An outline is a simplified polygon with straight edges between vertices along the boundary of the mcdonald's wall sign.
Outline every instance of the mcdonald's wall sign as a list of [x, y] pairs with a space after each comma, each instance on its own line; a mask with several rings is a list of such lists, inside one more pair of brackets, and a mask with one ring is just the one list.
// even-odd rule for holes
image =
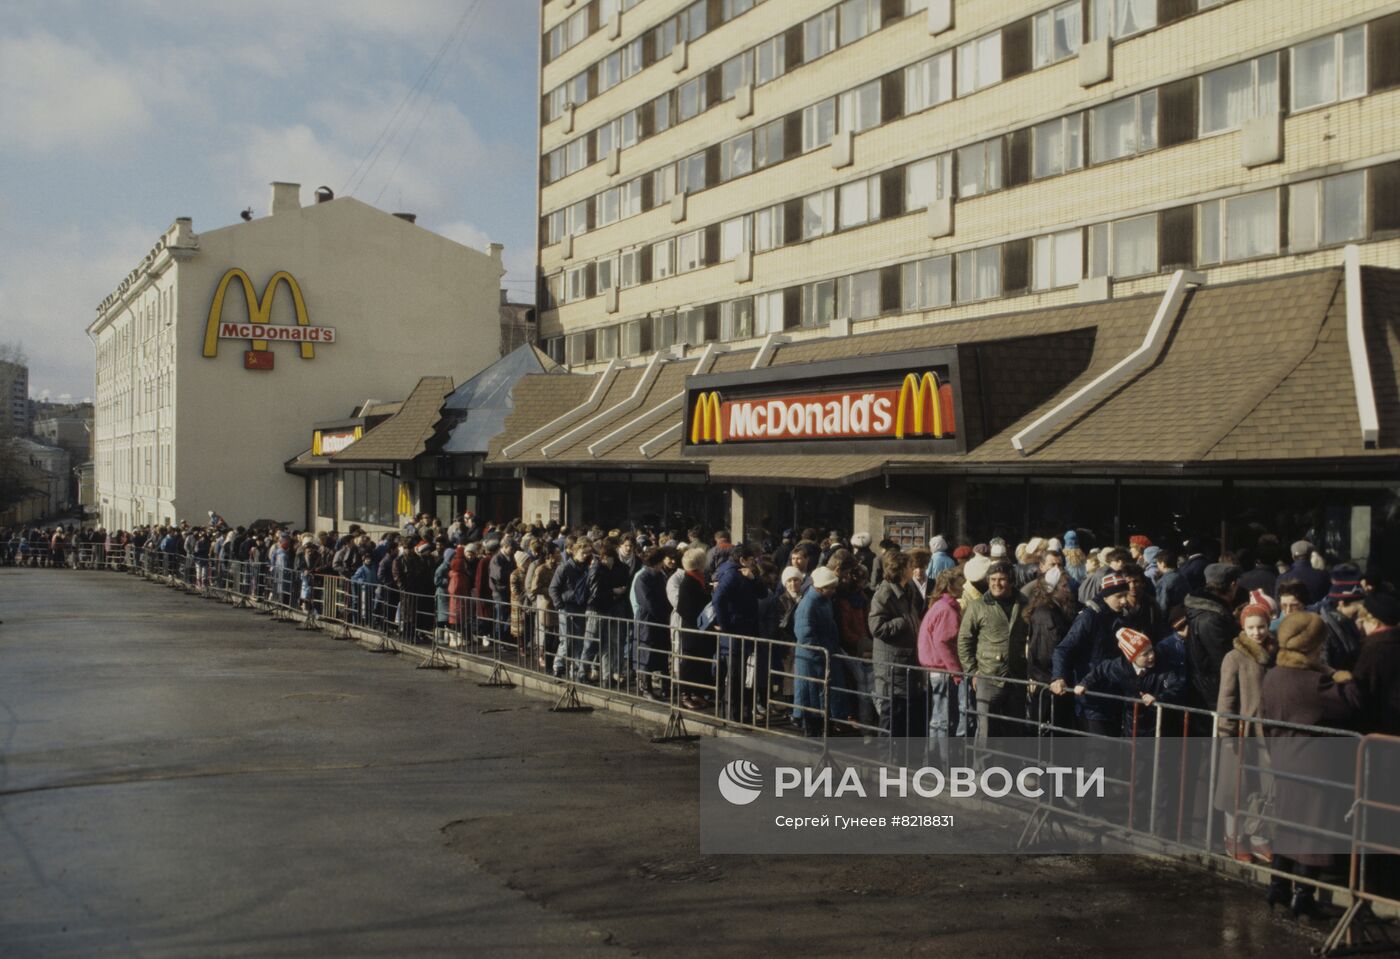
[[708, 455], [765, 447], [791, 452], [804, 448], [829, 450], [833, 444], [864, 449], [913, 449], [957, 453], [967, 449], [959, 387], [959, 359], [956, 347], [695, 377], [688, 380], [683, 446], [685, 452]]
[[[298, 343], [302, 359], [310, 360], [315, 358], [315, 343], [328, 344], [336, 342], [335, 328], [311, 326], [304, 297], [296, 279], [286, 271], [277, 271], [267, 282], [260, 297], [248, 273], [239, 268], [233, 268], [224, 273], [216, 287], [207, 319], [203, 347], [203, 357], [211, 358], [217, 357], [219, 339], [244, 339], [250, 341], [251, 349], [244, 353], [245, 369], [271, 370], [274, 366], [274, 358], [267, 345], [272, 341]], [[271, 324], [270, 319], [275, 297], [279, 289], [284, 284], [293, 300], [296, 325]], [[246, 322], [229, 321], [224, 315], [224, 303], [230, 287], [235, 280], [241, 284], [247, 311]]]

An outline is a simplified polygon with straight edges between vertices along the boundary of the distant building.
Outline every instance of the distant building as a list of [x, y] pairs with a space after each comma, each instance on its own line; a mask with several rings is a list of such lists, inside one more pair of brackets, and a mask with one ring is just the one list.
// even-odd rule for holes
[[537, 344], [536, 310], [533, 304], [512, 303], [508, 301], [508, 292], [504, 289], [500, 291], [501, 355], [506, 356], [521, 346]]
[[12, 362], [0, 361], [0, 405], [0, 433], [7, 432], [11, 435], [22, 436], [29, 432], [30, 417], [28, 396], [29, 384], [29, 374], [27, 365]]
[[71, 455], [63, 449], [26, 438], [18, 438], [13, 441], [19, 458], [43, 475], [36, 479], [46, 497], [45, 515], [54, 516], [66, 511], [73, 503], [73, 480]]
[[67, 408], [66, 412], [35, 416], [31, 432], [33, 437], [50, 445], [59, 446], [73, 453], [81, 452], [85, 456], [89, 453], [91, 444], [92, 405]]
[[201, 518], [213, 510], [235, 523], [267, 517], [289, 519], [306, 513], [303, 483], [281, 468], [304, 447], [306, 424], [338, 417], [359, 398], [397, 394], [407, 377], [436, 371], [474, 373], [497, 359], [502, 246], [476, 251], [418, 226], [411, 215], [386, 213], [351, 197], [334, 198], [319, 190], [316, 203], [303, 208], [297, 184], [273, 183], [269, 215], [199, 234], [188, 219], [178, 219], [98, 310], [88, 332], [96, 351], [96, 404], [93, 457], [101, 521], [109, 528]]

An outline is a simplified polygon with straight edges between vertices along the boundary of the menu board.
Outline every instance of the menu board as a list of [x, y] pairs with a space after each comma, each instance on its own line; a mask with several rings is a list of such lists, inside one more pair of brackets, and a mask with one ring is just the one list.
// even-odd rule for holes
[[919, 547], [927, 547], [931, 537], [931, 517], [926, 515], [891, 515], [885, 517], [884, 524], [885, 537], [898, 545], [901, 551]]

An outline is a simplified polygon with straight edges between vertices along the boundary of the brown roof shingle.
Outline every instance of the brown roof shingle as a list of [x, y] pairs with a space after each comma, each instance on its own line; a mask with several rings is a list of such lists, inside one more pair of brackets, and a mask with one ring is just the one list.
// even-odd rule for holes
[[362, 462], [397, 462], [411, 460], [424, 452], [442, 418], [441, 410], [444, 399], [454, 389], [451, 377], [422, 377], [410, 395], [404, 400], [398, 412], [372, 429], [363, 438], [331, 457], [336, 464]]

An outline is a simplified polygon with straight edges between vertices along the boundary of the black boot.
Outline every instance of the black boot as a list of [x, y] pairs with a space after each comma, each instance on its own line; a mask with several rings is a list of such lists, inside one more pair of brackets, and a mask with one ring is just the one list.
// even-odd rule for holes
[[1290, 911], [1295, 919], [1313, 918], [1319, 915], [1319, 910], [1315, 898], [1315, 891], [1312, 887], [1299, 882], [1295, 887], [1289, 905]]
[[1274, 906], [1285, 906], [1289, 905], [1293, 895], [1293, 883], [1289, 880], [1280, 876], [1275, 876], [1270, 879], [1266, 900], [1272, 913]]

